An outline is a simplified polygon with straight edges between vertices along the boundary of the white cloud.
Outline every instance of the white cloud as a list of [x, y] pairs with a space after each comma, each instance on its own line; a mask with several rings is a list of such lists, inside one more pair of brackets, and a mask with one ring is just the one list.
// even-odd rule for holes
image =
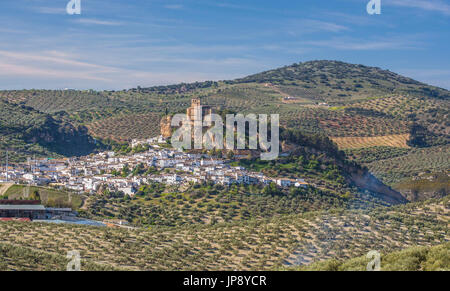
[[0, 75], [6, 76], [25, 77], [33, 77], [37, 79], [47, 78], [58, 79], [71, 79], [92, 80], [106, 82], [110, 81], [108, 75], [120, 72], [117, 68], [99, 65], [73, 59], [73, 56], [66, 53], [57, 51], [39, 52], [28, 53], [20, 52], [15, 52], [0, 50]]
[[329, 32], [336, 33], [346, 31], [350, 29], [343, 25], [338, 24], [333, 22], [324, 21], [312, 19], [295, 19], [287, 21], [284, 30], [290, 35], [296, 36], [306, 34], [316, 33], [323, 32]]
[[319, 31], [339, 32], [341, 31], [348, 30], [348, 27], [334, 23], [330, 22], [321, 21], [317, 20], [308, 19], [303, 21], [302, 20], [301, 24], [309, 28]]
[[392, 5], [405, 7], [423, 9], [423, 10], [439, 12], [444, 14], [446, 15], [450, 15], [450, 5], [443, 2], [444, 1], [436, 0], [392, 0], [388, 2], [385, 2], [389, 5]]
[[31, 76], [37, 79], [45, 78], [64, 79], [73, 79], [73, 78], [85, 80], [102, 81], [110, 81], [104, 78], [89, 74], [85, 72], [78, 72], [71, 70], [66, 70], [60, 69], [60, 70], [45, 68], [39, 66], [27, 65], [20, 65], [16, 64], [4, 63], [0, 60], [0, 75], [7, 76], [13, 76], [18, 77]]
[[7, 60], [11, 60], [14, 59], [22, 61], [20, 62], [27, 61], [31, 61], [47, 63], [52, 63], [56, 64], [69, 66], [89, 68], [102, 69], [106, 69], [109, 67], [101, 66], [85, 62], [77, 61], [69, 58], [72, 56], [63, 52], [52, 51], [45, 54], [22, 53], [18, 52], [13, 52], [0, 50], [0, 56], [6, 57]]
[[428, 84], [448, 89], [450, 89], [450, 70], [446, 69], [399, 69], [398, 72], [403, 75], [408, 76], [412, 78]]
[[34, 8], [38, 13], [47, 14], [65, 14], [67, 13], [65, 7], [37, 7], [35, 8]]
[[[161, 85], [196, 81], [225, 79], [236, 77], [226, 73], [219, 73], [199, 72], [182, 64], [194, 64], [206, 67], [225, 66], [248, 66], [248, 61], [244, 59], [198, 59], [176, 58], [172, 60], [176, 68], [184, 68], [183, 70], [171, 69], [164, 71], [157, 69], [129, 68], [123, 64], [117, 64], [117, 66], [107, 66], [79, 60], [79, 56], [59, 51], [23, 52], [17, 52], [0, 50], [0, 83], [10, 85], [4, 89], [37, 88], [61, 88], [68, 87], [81, 89], [85, 88], [106, 89], [121, 89], [133, 87], [138, 85], [145, 86]], [[169, 63], [166, 58], [144, 60], [150, 64], [158, 62]]]
[[313, 46], [330, 48], [342, 50], [370, 50], [393, 49], [415, 49], [420, 48], [420, 43], [415, 42], [410, 40], [400, 39], [386, 39], [368, 40], [364, 40], [348, 38], [334, 38], [329, 40], [307, 41], [303, 42], [302, 44]]
[[167, 4], [169, 5], [165, 5], [164, 8], [169, 9], [177, 10], [182, 9], [183, 9], [183, 5], [179, 4]]
[[74, 21], [82, 24], [93, 25], [97, 25], [114, 26], [118, 26], [123, 24], [121, 22], [113, 21], [109, 21], [96, 19], [82, 18]]

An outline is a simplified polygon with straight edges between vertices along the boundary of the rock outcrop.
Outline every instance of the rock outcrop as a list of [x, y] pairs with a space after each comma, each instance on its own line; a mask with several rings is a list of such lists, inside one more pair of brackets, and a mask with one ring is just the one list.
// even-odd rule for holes
[[161, 134], [164, 138], [168, 138], [172, 136], [172, 130], [171, 125], [172, 117], [170, 116], [166, 116], [162, 118], [160, 122], [160, 128]]

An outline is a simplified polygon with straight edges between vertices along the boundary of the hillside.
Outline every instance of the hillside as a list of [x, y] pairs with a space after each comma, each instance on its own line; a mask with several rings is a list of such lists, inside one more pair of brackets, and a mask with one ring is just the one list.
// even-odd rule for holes
[[[234, 112], [278, 113], [283, 127], [299, 129], [306, 133], [324, 134], [336, 142], [341, 150], [345, 150], [354, 161], [363, 163], [378, 178], [394, 187], [401, 182], [427, 170], [445, 172], [449, 170], [449, 160], [440, 158], [429, 168], [428, 160], [434, 160], [436, 156], [434, 149], [447, 147], [450, 142], [450, 125], [448, 121], [448, 109], [450, 105], [450, 91], [430, 86], [383, 69], [334, 61], [311, 61], [291, 65], [234, 80], [213, 82], [202, 82], [145, 88], [140, 87], [121, 91], [32, 90], [0, 91], [0, 101], [8, 101], [6, 119], [19, 135], [0, 133], [4, 149], [6, 143], [22, 156], [32, 153], [40, 156], [71, 155], [94, 150], [89, 141], [94, 137], [106, 144], [128, 142], [134, 138], [145, 138], [159, 134], [159, 122], [166, 110], [170, 113], [183, 112], [189, 106], [191, 98], [200, 98], [204, 104], [212, 105], [218, 110], [230, 110]], [[39, 141], [33, 144], [19, 133], [34, 125], [40, 133], [36, 136], [48, 137], [45, 133], [48, 128], [54, 133], [64, 128], [61, 135], [50, 137], [51, 143]], [[8, 117], [21, 114], [41, 116], [24, 127], [18, 120]], [[401, 160], [403, 168], [414, 168], [414, 171], [395, 170], [392, 166]], [[68, 140], [84, 145], [76, 148], [68, 144]], [[40, 121], [44, 115], [49, 119], [47, 123]], [[402, 159], [398, 156], [399, 152], [410, 158]], [[21, 112], [33, 108], [33, 114]], [[371, 156], [371, 165], [363, 160]], [[415, 160], [411, 157], [419, 155], [421, 159]]]
[[[0, 91], [0, 98], [18, 104], [29, 106], [43, 112], [52, 114], [65, 111], [73, 121], [87, 125], [96, 121], [94, 128], [101, 128], [103, 121], [112, 117], [133, 118], [134, 114], [155, 113], [163, 113], [166, 108], [171, 112], [177, 112], [185, 109], [190, 103], [190, 98], [199, 97], [206, 103], [222, 109], [228, 109], [236, 111], [278, 112], [287, 126], [294, 126], [298, 121], [306, 129], [325, 132], [331, 136], [374, 136], [409, 133], [411, 124], [415, 122], [425, 127], [432, 133], [438, 135], [448, 135], [448, 126], [444, 124], [450, 93], [446, 90], [429, 86], [394, 73], [376, 68], [333, 61], [312, 61], [285, 67], [231, 81], [209, 82], [133, 89], [118, 91], [63, 91], [41, 90]], [[295, 99], [288, 102], [284, 100], [287, 95]], [[319, 102], [327, 102], [329, 106], [318, 105]]]
[[[445, 243], [445, 244], [434, 246], [416, 247], [408, 248], [404, 250], [393, 252], [380, 254], [380, 270], [385, 271], [446, 271], [450, 270], [450, 243]], [[282, 268], [281, 270], [298, 271], [367, 271], [367, 266], [372, 259], [364, 256], [343, 261], [334, 260], [324, 261], [301, 267]]]
[[[0, 243], [4, 246], [20, 244], [22, 248], [30, 249], [32, 257], [44, 252], [53, 256], [64, 256], [68, 250], [79, 250], [83, 261], [117, 268], [139, 270], [267, 270], [292, 265], [305, 265], [317, 261], [333, 259], [342, 260], [364, 255], [375, 247], [383, 254], [413, 246], [431, 246], [448, 242], [449, 200], [446, 198], [390, 208], [379, 208], [369, 211], [323, 211], [281, 216], [272, 218], [207, 225], [190, 225], [174, 227], [154, 227], [150, 229], [138, 229], [130, 230], [71, 225], [40, 223], [4, 222], [0, 224]], [[9, 264], [6, 268], [13, 269], [14, 265]]]
[[[136, 226], [176, 226], [188, 224], [215, 224], [221, 222], [241, 221], [330, 209], [366, 209], [378, 206], [385, 206], [407, 202], [401, 194], [384, 185], [366, 170], [353, 162], [348, 161], [343, 153], [326, 136], [306, 134], [293, 130], [282, 130], [280, 137], [284, 145], [283, 150], [290, 154], [271, 161], [263, 161], [258, 158], [242, 158], [231, 162], [231, 166], [238, 166], [246, 168], [251, 172], [259, 172], [268, 177], [276, 178], [303, 179], [307, 184], [307, 188], [280, 188], [273, 183], [269, 185], [236, 185], [226, 186], [209, 182], [179, 186], [154, 183], [140, 187], [134, 197], [130, 197], [119, 191], [101, 190], [87, 200], [84, 215], [89, 218], [100, 220], [106, 218], [123, 219]], [[163, 170], [141, 164], [129, 170], [134, 176], [138, 173], [167, 174], [183, 174], [181, 170], [167, 168]]]
[[[66, 258], [66, 254], [56, 254], [48, 252], [35, 250], [36, 249], [14, 245], [16, 244], [8, 244], [0, 243], [0, 256], [2, 259], [0, 262], [0, 271], [67, 271], [67, 266], [70, 260]], [[86, 271], [116, 271], [120, 269], [84, 261], [81, 261], [81, 270]]]
[[336, 61], [311, 61], [292, 65], [277, 69], [264, 72], [233, 81], [232, 83], [269, 83], [279, 86], [280, 91], [285, 92], [291, 96], [296, 97], [309, 98], [322, 101], [338, 103], [337, 102], [361, 99], [389, 94], [407, 94], [431, 97], [441, 99], [448, 99], [450, 96], [448, 91], [421, 83], [412, 79], [378, 68], [352, 64]]
[[0, 100], [0, 154], [3, 158], [6, 150], [10, 150], [10, 155], [11, 161], [24, 160], [26, 155], [29, 157], [35, 154], [38, 156], [48, 156], [52, 157], [88, 154], [95, 148], [94, 141], [85, 128], [80, 126], [75, 126], [70, 123], [52, 116], [23, 105], [12, 104], [7, 101]]
[[449, 190], [448, 186], [450, 182], [449, 171], [449, 154], [450, 147], [447, 145], [422, 148], [413, 148], [407, 149], [387, 147], [373, 147], [362, 149], [346, 151], [349, 157], [368, 168], [375, 176], [401, 193], [411, 201], [421, 200], [433, 197], [442, 197], [449, 194]]

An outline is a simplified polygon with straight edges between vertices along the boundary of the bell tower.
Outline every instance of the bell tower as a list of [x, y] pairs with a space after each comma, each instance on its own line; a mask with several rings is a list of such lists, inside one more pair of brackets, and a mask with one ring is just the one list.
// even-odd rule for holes
[[195, 98], [191, 99], [191, 108], [195, 108], [196, 107], [201, 106], [200, 99], [198, 98]]

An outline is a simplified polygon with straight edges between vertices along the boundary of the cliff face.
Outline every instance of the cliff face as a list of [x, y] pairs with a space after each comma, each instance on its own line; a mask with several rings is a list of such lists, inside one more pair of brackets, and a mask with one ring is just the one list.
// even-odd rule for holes
[[50, 150], [62, 155], [71, 156], [85, 155], [91, 153], [96, 147], [95, 141], [93, 139], [88, 133], [87, 129], [82, 126], [75, 126], [69, 123], [56, 120], [51, 117], [47, 117], [44, 123], [40, 126], [31, 128], [25, 131], [24, 139], [28, 142], [37, 143], [49, 149]]
[[392, 189], [388, 186], [384, 184], [369, 172], [357, 164], [349, 161], [343, 152], [339, 151], [336, 145], [327, 137], [321, 135], [305, 133], [301, 131], [287, 130], [283, 129], [280, 138], [286, 142], [282, 142], [282, 147], [283, 151], [287, 151], [297, 155], [321, 157], [322, 161], [335, 163], [341, 174], [346, 180], [347, 184], [354, 185], [361, 190], [368, 190], [376, 196], [389, 203], [393, 204], [406, 203], [407, 201], [400, 193]]
[[384, 184], [374, 176], [368, 172], [362, 170], [358, 170], [350, 174], [349, 178], [357, 187], [361, 189], [365, 189], [376, 193], [381, 198], [386, 201], [393, 204], [406, 203], [407, 199], [398, 192], [392, 189], [388, 186]]
[[167, 138], [171, 137], [172, 133], [172, 130], [171, 125], [172, 117], [170, 116], [166, 116], [161, 119], [160, 124], [161, 135], [165, 138]]
[[13, 158], [17, 161], [22, 160], [27, 155], [37, 154], [39, 156], [50, 156], [54, 154], [69, 156], [87, 155], [97, 148], [96, 142], [88, 133], [87, 129], [83, 126], [78, 126], [73, 124], [68, 120], [59, 115], [52, 115], [38, 111], [33, 108], [0, 100], [0, 151], [7, 149], [14, 151]]

